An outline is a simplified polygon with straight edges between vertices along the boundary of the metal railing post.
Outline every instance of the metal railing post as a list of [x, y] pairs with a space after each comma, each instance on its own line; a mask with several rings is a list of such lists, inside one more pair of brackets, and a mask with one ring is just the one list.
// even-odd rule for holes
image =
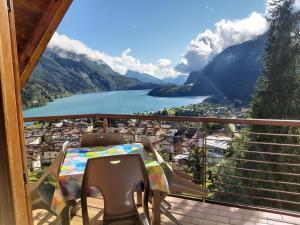
[[103, 127], [104, 133], [107, 133], [108, 127], [108, 119], [107, 118], [103, 118]]
[[[207, 146], [206, 123], [203, 123], [202, 143], [202, 158], [201, 162], [202, 166], [202, 184], [203, 188], [207, 188]], [[206, 198], [204, 196], [203, 198], [203, 202], [205, 202]]]

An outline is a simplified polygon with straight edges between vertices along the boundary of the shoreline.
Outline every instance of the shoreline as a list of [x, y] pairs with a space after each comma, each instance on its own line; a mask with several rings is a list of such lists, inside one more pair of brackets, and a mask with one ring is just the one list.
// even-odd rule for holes
[[153, 112], [167, 108], [180, 107], [203, 102], [208, 96], [171, 98], [160, 97], [162, 98], [152, 97], [147, 95], [148, 89], [145, 90], [128, 90], [112, 91], [80, 94], [69, 96], [65, 98], [61, 98], [49, 103], [45, 106], [32, 108], [23, 110], [25, 116], [28, 117], [49, 116], [58, 115], [83, 114], [133, 114], [149, 112]]

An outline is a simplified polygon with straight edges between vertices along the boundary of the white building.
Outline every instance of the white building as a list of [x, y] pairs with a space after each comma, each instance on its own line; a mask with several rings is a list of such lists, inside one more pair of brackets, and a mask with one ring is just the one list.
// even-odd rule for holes
[[26, 145], [40, 145], [42, 141], [42, 138], [40, 137], [32, 137], [27, 139], [26, 140]]

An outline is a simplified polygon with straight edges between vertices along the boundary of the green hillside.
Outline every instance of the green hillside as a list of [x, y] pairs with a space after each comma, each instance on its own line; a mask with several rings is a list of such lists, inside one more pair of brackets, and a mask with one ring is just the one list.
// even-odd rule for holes
[[44, 105], [57, 98], [68, 96], [81, 93], [97, 92], [115, 90], [127, 90], [150, 89], [158, 87], [158, 85], [147, 83], [145, 83], [133, 78], [129, 78], [114, 71], [106, 64], [102, 61], [97, 61], [89, 59], [87, 56], [64, 51], [60, 49], [51, 49], [47, 48], [37, 65], [34, 71], [22, 93], [24, 109]]

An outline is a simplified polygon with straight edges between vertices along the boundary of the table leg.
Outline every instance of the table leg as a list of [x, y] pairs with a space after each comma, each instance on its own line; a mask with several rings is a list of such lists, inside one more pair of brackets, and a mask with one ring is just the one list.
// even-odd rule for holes
[[67, 206], [68, 207], [64, 207], [66, 208], [62, 211], [61, 216], [62, 221], [62, 225], [70, 225], [70, 218], [69, 211], [69, 207]]
[[160, 225], [161, 223], [161, 215], [160, 211], [161, 201], [160, 191], [157, 191], [153, 190], [152, 208], [153, 220], [153, 225]]

